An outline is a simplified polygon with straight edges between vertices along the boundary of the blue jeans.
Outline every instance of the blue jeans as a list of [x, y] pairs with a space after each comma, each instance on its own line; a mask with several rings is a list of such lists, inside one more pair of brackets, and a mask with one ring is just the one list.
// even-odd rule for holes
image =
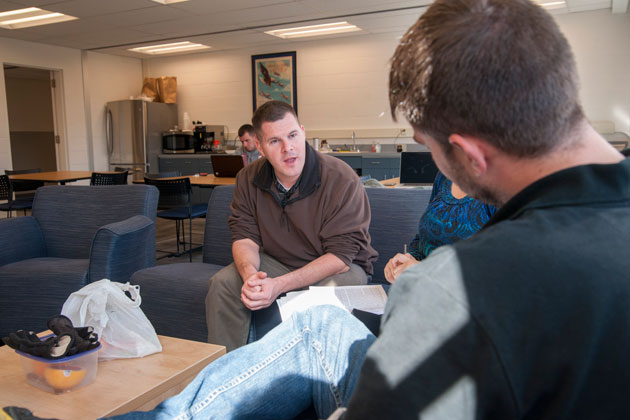
[[355, 386], [366, 353], [375, 338], [364, 325], [348, 312], [333, 306], [319, 306], [296, 314], [290, 319], [272, 330], [260, 340], [229, 353], [209, 365], [179, 394], [163, 402], [150, 412], [133, 412], [115, 418], [138, 419], [291, 419], [313, 404], [319, 418], [327, 418], [337, 407], [346, 406]]

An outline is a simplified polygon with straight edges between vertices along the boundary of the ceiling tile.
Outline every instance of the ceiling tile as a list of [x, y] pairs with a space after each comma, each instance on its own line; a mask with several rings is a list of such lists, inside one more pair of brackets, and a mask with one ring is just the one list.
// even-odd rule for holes
[[402, 8], [426, 6], [432, 3], [432, 0], [408, 1], [376, 0], [345, 0], [341, 1], [337, 0], [304, 0], [308, 5], [314, 9], [326, 12], [330, 15], [364, 13]]
[[89, 36], [90, 33], [111, 28], [111, 26], [102, 24], [97, 22], [92, 22], [85, 19], [76, 20], [53, 24], [37, 26], [15, 30], [12, 31], [17, 32], [21, 32], [34, 34], [38, 34], [49, 37], [58, 37], [74, 35], [82, 39], [85, 36]]
[[29, 7], [35, 7], [46, 8], [43, 6], [46, 6], [55, 3], [61, 3], [61, 1], [59, 0], [10, 0], [10, 2], [20, 5], [20, 8]]
[[92, 21], [124, 27], [133, 27], [146, 24], [163, 22], [167, 22], [170, 27], [171, 21], [181, 19], [190, 19], [193, 15], [183, 11], [166, 6], [157, 6], [157, 7], [138, 9], [91, 17]]
[[[291, 0], [215, 0], [211, 1], [203, 0], [191, 0], [185, 2], [177, 3], [170, 5], [170, 7], [177, 8], [191, 13], [200, 14], [211, 14], [229, 11], [236, 11], [254, 8], [266, 7], [272, 5], [290, 5], [295, 2]], [[240, 22], [245, 26], [247, 22]]]
[[108, 14], [112, 14], [124, 11], [138, 9], [160, 7], [157, 3], [146, 0], [69, 0], [48, 5], [45, 9], [81, 18]]
[[18, 39], [26, 41], [30, 41], [39, 42], [47, 38], [43, 35], [35, 33], [21, 32], [0, 28], [0, 37]]

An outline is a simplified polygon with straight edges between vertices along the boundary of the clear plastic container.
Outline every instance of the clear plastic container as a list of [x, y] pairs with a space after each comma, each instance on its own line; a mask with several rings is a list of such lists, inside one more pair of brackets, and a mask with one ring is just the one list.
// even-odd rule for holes
[[96, 377], [98, 361], [98, 351], [101, 347], [100, 343], [97, 348], [68, 357], [57, 359], [47, 359], [16, 351], [21, 357], [22, 366], [28, 383], [33, 386], [45, 391], [57, 394], [70, 391], [87, 385], [93, 382]]

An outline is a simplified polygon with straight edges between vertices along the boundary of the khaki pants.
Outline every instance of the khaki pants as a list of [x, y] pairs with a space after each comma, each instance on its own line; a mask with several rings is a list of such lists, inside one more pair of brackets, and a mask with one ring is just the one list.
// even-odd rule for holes
[[[208, 343], [225, 345], [228, 352], [246, 344], [251, 320], [251, 311], [242, 303], [240, 298], [243, 281], [233, 262], [215, 274], [210, 280], [209, 290], [206, 300], [206, 319], [208, 330]], [[355, 264], [351, 264], [350, 268], [347, 272], [331, 276], [322, 280], [315, 285], [319, 286], [332, 286], [363, 285], [367, 283], [368, 277], [361, 267]], [[291, 271], [275, 259], [264, 253], [260, 253], [260, 271], [266, 272], [269, 277], [278, 277]]]

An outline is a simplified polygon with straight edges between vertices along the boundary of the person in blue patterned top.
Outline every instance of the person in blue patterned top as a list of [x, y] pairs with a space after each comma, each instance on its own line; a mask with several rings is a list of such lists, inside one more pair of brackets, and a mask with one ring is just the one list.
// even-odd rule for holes
[[391, 283], [405, 270], [425, 258], [434, 250], [440, 246], [453, 243], [466, 238], [480, 230], [496, 211], [495, 207], [483, 203], [468, 196], [455, 184], [446, 178], [442, 173], [438, 172], [435, 179], [429, 203], [419, 222], [418, 232], [410, 244], [408, 253], [396, 255], [388, 262], [384, 270], [386, 279]]

